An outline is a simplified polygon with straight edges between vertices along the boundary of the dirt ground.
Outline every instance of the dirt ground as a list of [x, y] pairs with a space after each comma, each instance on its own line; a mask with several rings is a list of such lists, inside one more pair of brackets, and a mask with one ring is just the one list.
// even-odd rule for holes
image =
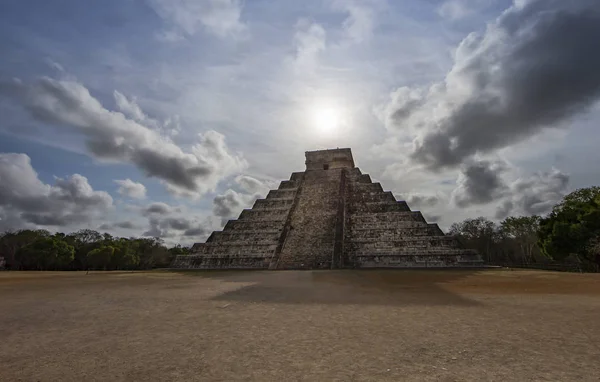
[[0, 272], [0, 381], [380, 381], [600, 381], [600, 274], [577, 274], [512, 270], [386, 271], [169, 272], [58, 272]]

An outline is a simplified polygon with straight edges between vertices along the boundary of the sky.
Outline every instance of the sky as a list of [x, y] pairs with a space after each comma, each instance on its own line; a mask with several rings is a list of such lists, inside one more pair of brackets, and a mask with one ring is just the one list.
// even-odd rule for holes
[[596, 0], [261, 0], [109, 0], [93, 2], [74, 0], [26, 0], [0, 2], [0, 230], [35, 228], [66, 232], [88, 228], [123, 236], [155, 236], [170, 244], [188, 245], [202, 240], [296, 171], [304, 171], [304, 151], [350, 146], [358, 168], [444, 229], [465, 218], [484, 216], [497, 222], [507, 216], [546, 214], [565, 194], [578, 188], [600, 184], [600, 3]]

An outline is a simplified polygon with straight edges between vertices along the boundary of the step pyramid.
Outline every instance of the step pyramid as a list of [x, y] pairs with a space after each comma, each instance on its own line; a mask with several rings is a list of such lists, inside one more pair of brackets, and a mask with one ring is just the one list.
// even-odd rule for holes
[[214, 231], [204, 243], [194, 243], [190, 255], [177, 256], [172, 263], [172, 268], [195, 269], [303, 269], [370, 268], [445, 267], [475, 267], [484, 265], [476, 252], [462, 248], [455, 238], [444, 234], [437, 224], [428, 224], [420, 211], [412, 211], [405, 201], [397, 201], [392, 193], [384, 190], [380, 184], [373, 182], [368, 174], [364, 174], [355, 166], [350, 148], [306, 152], [306, 171], [292, 173], [289, 180], [282, 181], [277, 190], [270, 190], [265, 199], [257, 199], [252, 208], [243, 210], [237, 220], [229, 220], [221, 231]]

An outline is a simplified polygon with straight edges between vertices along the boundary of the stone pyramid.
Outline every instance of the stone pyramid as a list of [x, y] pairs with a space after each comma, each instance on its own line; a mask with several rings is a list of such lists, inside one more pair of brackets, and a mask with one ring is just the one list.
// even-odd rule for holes
[[308, 269], [363, 268], [452, 267], [471, 267], [483, 265], [480, 256], [474, 251], [463, 249], [455, 238], [444, 234], [437, 224], [428, 224], [420, 211], [411, 211], [406, 201], [397, 201], [392, 193], [384, 191], [380, 183], [373, 183], [368, 174], [364, 174], [355, 166], [350, 148], [306, 152], [306, 171], [292, 173], [291, 179], [281, 182], [277, 190], [271, 190], [265, 199], [257, 199], [252, 208], [243, 210], [237, 220], [229, 220], [222, 230], [213, 232], [205, 243], [194, 243], [190, 255], [175, 257], [172, 268], [195, 269]]

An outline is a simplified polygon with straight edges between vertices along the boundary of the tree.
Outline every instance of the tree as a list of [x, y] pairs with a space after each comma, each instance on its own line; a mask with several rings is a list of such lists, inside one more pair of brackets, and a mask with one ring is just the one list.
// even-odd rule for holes
[[102, 246], [92, 250], [87, 254], [87, 261], [88, 267], [96, 269], [102, 269], [106, 270], [110, 266], [115, 250], [115, 248], [111, 246]]
[[16, 232], [6, 232], [0, 239], [0, 256], [4, 257], [6, 262], [6, 267], [10, 269], [21, 269], [21, 264], [19, 259], [17, 253], [21, 248], [34, 242], [38, 239], [44, 237], [49, 237], [50, 233], [45, 230], [21, 230]]
[[467, 247], [476, 249], [488, 262], [493, 262], [493, 244], [499, 239], [497, 227], [495, 223], [483, 217], [479, 217], [472, 219], [467, 219], [459, 223], [453, 223], [450, 228], [449, 233], [450, 234], [458, 237]]
[[98, 248], [101, 244], [103, 237], [99, 232], [89, 229], [83, 229], [70, 234], [66, 238], [67, 242], [75, 247], [75, 258], [73, 262], [73, 269], [87, 269], [87, 254], [92, 250]]
[[566, 196], [553, 210], [547, 218], [541, 220], [538, 235], [538, 242], [543, 254], [555, 260], [563, 260], [571, 255], [576, 256], [579, 260], [597, 270], [600, 269], [600, 253], [597, 248], [600, 240], [600, 187], [591, 187], [577, 190]]
[[520, 250], [522, 258], [526, 264], [532, 261], [534, 257], [534, 250], [537, 244], [537, 232], [539, 228], [540, 217], [535, 215], [531, 216], [508, 217], [503, 221], [501, 223], [500, 229], [503, 236], [508, 237], [515, 240]]
[[135, 269], [139, 264], [139, 257], [134, 248], [131, 240], [121, 238], [114, 241], [114, 252], [111, 261], [111, 269]]
[[49, 270], [64, 269], [74, 260], [74, 248], [62, 239], [60, 235], [47, 237], [41, 237], [31, 243], [26, 245], [18, 250], [16, 255], [23, 268], [28, 269]]

